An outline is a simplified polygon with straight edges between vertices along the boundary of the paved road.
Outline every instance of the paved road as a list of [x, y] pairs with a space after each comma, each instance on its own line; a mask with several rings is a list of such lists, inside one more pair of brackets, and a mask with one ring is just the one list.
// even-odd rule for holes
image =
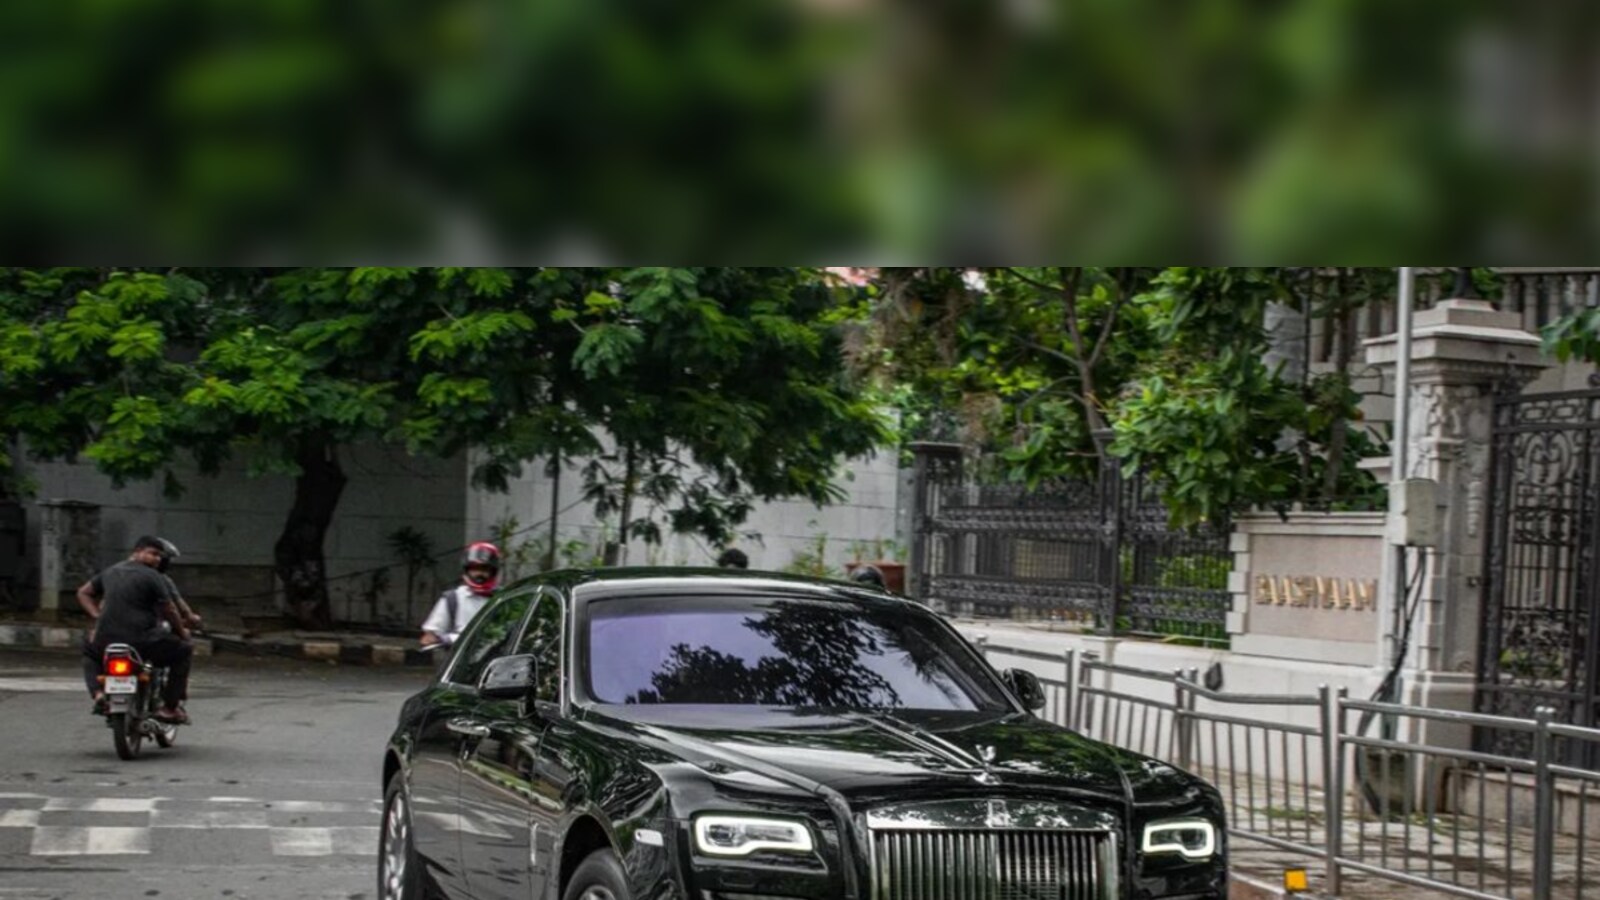
[[92, 716], [73, 657], [0, 649], [0, 900], [252, 898], [342, 900], [373, 897], [382, 747], [404, 698], [427, 681], [426, 671], [341, 667], [292, 661], [220, 657], [199, 661], [188, 705], [195, 724], [180, 731], [176, 748], [161, 750], [148, 743], [137, 761], [118, 760], [103, 720]]

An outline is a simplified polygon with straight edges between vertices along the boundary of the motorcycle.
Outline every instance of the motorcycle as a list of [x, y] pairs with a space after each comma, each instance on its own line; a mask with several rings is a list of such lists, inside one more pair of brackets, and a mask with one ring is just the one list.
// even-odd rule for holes
[[172, 748], [176, 739], [178, 724], [158, 720], [155, 715], [160, 708], [168, 674], [167, 668], [147, 664], [132, 645], [118, 643], [109, 645], [104, 651], [101, 678], [105, 700], [105, 714], [117, 754], [123, 761], [136, 758], [145, 739], [153, 739], [160, 748]]

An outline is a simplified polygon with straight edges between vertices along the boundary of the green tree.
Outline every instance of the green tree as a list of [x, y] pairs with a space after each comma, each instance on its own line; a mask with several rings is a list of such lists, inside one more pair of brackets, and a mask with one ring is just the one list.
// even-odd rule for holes
[[632, 465], [617, 479], [605, 458], [596, 463], [595, 494], [603, 514], [622, 511], [631, 534], [659, 540], [659, 526], [631, 512], [633, 495], [672, 505], [668, 524], [719, 539], [748, 512], [750, 497], [832, 498], [831, 474], [839, 455], [867, 452], [881, 433], [871, 407], [842, 377], [829, 314], [836, 302], [814, 270], [434, 269], [316, 269], [102, 272], [9, 270], [0, 275], [0, 428], [43, 458], [85, 457], [118, 482], [165, 474], [169, 490], [180, 490], [171, 465], [186, 455], [205, 473], [238, 455], [252, 472], [292, 474], [296, 490], [273, 556], [290, 607], [301, 623], [324, 624], [329, 615], [323, 542], [348, 480], [341, 458], [350, 444], [385, 441], [416, 454], [447, 458], [473, 446], [476, 484], [502, 490], [528, 459], [600, 454], [610, 435]]
[[[886, 270], [876, 315], [877, 351], [867, 359], [913, 387], [913, 415], [951, 414], [965, 424], [966, 444], [992, 460], [1009, 479], [1034, 483], [1057, 476], [1087, 477], [1108, 450], [1155, 480], [1176, 522], [1191, 524], [1238, 507], [1342, 498], [1374, 489], [1370, 477], [1354, 466], [1372, 442], [1353, 425], [1358, 398], [1343, 371], [1308, 381], [1288, 380], [1264, 361], [1268, 304], [1314, 302], [1316, 315], [1344, 317], [1353, 306], [1382, 295], [1384, 279], [1376, 270], [1355, 270], [1348, 280], [1331, 283], [1318, 271], [1287, 269], [1007, 269]], [[1108, 448], [1094, 437], [1106, 425], [1117, 435]]]
[[[1196, 524], [1251, 505], [1283, 509], [1295, 502], [1318, 501], [1330, 504], [1375, 499], [1383, 489], [1356, 465], [1362, 457], [1378, 453], [1372, 438], [1357, 426], [1359, 399], [1344, 368], [1313, 380], [1291, 381], [1266, 362], [1265, 318], [1269, 304], [1296, 301], [1293, 284], [1321, 274], [1282, 269], [1173, 267], [1165, 270], [1139, 300], [1162, 349], [1144, 362], [1118, 411], [1113, 452], [1156, 482], [1175, 524]], [[1380, 270], [1340, 272], [1320, 299], [1338, 323], [1355, 305], [1382, 295], [1385, 282]], [[1336, 362], [1348, 365], [1354, 340], [1346, 336]]]
[[822, 504], [839, 498], [835, 477], [839, 458], [867, 454], [887, 438], [881, 412], [844, 370], [838, 319], [842, 301], [817, 270], [785, 268], [647, 268], [614, 271], [606, 286], [559, 315], [576, 327], [577, 343], [559, 390], [609, 447], [584, 468], [585, 492], [602, 520], [616, 516], [619, 538], [660, 542], [664, 530], [698, 533], [716, 546], [729, 542], [756, 500], [798, 496]]
[[938, 433], [940, 420], [958, 420], [967, 443], [992, 453], [1011, 479], [1034, 482], [1058, 476], [1086, 476], [1097, 468], [1105, 449], [1094, 435], [1108, 427], [1123, 385], [1156, 344], [1144, 324], [1145, 309], [1133, 301], [1154, 270], [1127, 268], [1013, 268], [884, 270], [882, 299], [873, 318], [879, 353], [868, 361], [903, 386], [910, 435]]
[[1543, 329], [1544, 350], [1563, 362], [1575, 359], [1600, 364], [1600, 307], [1587, 307], [1571, 313], [1551, 323]]
[[484, 468], [490, 481], [506, 466], [506, 444], [525, 439], [530, 411], [541, 408], [536, 368], [549, 362], [537, 349], [536, 312], [565, 283], [541, 270], [260, 269], [67, 273], [9, 272], [8, 304], [32, 316], [11, 318], [4, 364], [8, 377], [5, 427], [25, 439], [30, 452], [44, 458], [85, 457], [118, 483], [165, 473], [169, 492], [181, 491], [171, 465], [185, 454], [205, 473], [213, 473], [228, 457], [243, 456], [252, 474], [275, 472], [294, 476], [296, 486], [283, 530], [274, 544], [275, 568], [294, 616], [306, 625], [327, 624], [329, 611], [323, 542], [348, 479], [341, 460], [345, 447], [358, 442], [398, 442], [418, 453], [447, 457], [476, 442], [491, 448]]
[[[212, 312], [201, 301], [205, 285], [186, 275], [157, 272], [109, 272], [82, 268], [0, 269], [0, 452], [0, 482], [8, 492], [24, 489], [7, 448], [25, 438], [29, 452], [43, 458], [59, 459], [83, 454], [119, 481], [132, 472], [147, 477], [166, 459], [164, 453], [152, 450], [165, 438], [168, 423], [158, 398], [172, 398], [182, 387], [189, 373], [173, 356], [194, 346]], [[137, 438], [141, 449], [131, 457], [118, 449], [129, 439]]]

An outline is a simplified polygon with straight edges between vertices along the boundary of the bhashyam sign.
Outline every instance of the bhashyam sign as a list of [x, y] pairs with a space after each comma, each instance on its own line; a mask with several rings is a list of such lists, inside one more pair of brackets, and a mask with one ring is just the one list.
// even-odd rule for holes
[[1297, 576], [1260, 574], [1255, 577], [1254, 600], [1257, 604], [1296, 607], [1360, 611], [1376, 609], [1377, 580], [1301, 575]]

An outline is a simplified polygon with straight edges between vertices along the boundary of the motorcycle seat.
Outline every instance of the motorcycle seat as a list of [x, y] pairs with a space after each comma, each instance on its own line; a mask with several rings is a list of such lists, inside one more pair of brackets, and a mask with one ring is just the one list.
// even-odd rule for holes
[[120, 656], [125, 656], [133, 659], [136, 664], [142, 667], [146, 664], [136, 649], [131, 645], [120, 643], [115, 643], [107, 646], [103, 654], [103, 659]]

